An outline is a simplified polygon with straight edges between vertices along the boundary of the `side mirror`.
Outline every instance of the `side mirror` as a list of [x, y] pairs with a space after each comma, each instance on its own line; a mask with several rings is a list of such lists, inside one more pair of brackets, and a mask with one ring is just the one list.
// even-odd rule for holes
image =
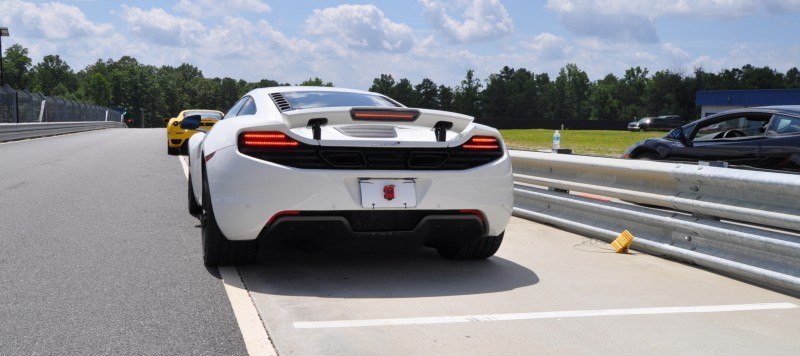
[[683, 128], [681, 127], [677, 127], [673, 129], [674, 135], [672, 136], [676, 138], [686, 147], [691, 147], [692, 145], [691, 141], [689, 141], [684, 132]]
[[195, 130], [199, 128], [201, 123], [201, 116], [199, 115], [193, 115], [189, 116], [185, 116], [181, 122], [181, 128], [184, 129], [191, 130]]

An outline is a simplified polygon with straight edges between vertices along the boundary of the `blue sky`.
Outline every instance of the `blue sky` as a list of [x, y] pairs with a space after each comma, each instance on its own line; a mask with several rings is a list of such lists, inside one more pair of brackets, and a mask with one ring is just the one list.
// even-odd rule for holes
[[750, 64], [773, 67], [783, 72], [800, 64], [800, 0], [652, 0], [648, 1], [590, 0], [389, 0], [383, 1], [281, 0], [183, 0], [161, 1], [140, 0], [118, 1], [86, 0], [60, 1], [0, 0], [0, 25], [10, 28], [11, 37], [4, 38], [3, 47], [17, 42], [28, 48], [35, 63], [48, 54], [60, 54], [76, 71], [97, 60], [130, 55], [149, 65], [178, 65], [185, 62], [199, 67], [207, 77], [232, 77], [255, 81], [266, 78], [293, 84], [317, 76], [338, 86], [366, 89], [382, 72], [417, 83], [426, 76], [439, 84], [457, 86], [468, 69], [475, 69], [478, 77], [482, 79], [506, 65], [554, 75], [567, 63], [575, 63], [595, 80], [610, 72], [620, 76], [629, 66], [644, 66], [652, 72], [664, 69], [690, 72], [698, 66], [710, 71]]

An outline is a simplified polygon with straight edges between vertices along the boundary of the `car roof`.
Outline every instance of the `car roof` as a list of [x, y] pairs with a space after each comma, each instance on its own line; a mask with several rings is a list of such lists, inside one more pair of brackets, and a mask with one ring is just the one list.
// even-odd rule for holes
[[781, 112], [790, 113], [798, 115], [800, 115], [800, 105], [782, 105], [780, 106], [769, 106], [754, 108], [757, 109], [765, 109], [774, 112]]
[[774, 114], [777, 113], [783, 113], [795, 115], [800, 115], [800, 105], [784, 105], [780, 106], [771, 106], [753, 107], [729, 110], [717, 113], [708, 117], [716, 117], [727, 114], [747, 112], [764, 113]]
[[705, 117], [692, 121], [687, 126], [711, 119], [715, 119], [721, 116], [739, 113], [753, 113], [776, 114], [787, 114], [795, 116], [800, 116], [800, 105], [783, 105], [779, 106], [770, 106], [754, 107], [735, 109], [724, 111]]
[[314, 91], [335, 92], [356, 93], [372, 95], [383, 95], [378, 93], [360, 90], [342, 88], [332, 87], [306, 86], [277, 86], [275, 87], [269, 87], [253, 89], [250, 93], [253, 94], [266, 94], [291, 92]]

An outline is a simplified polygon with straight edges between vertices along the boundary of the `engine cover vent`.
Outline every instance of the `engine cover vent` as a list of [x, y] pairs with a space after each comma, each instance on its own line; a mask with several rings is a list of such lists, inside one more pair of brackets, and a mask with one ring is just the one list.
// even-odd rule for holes
[[343, 126], [336, 127], [336, 130], [347, 136], [359, 138], [397, 138], [397, 133], [395, 127], [386, 125], [349, 125]]

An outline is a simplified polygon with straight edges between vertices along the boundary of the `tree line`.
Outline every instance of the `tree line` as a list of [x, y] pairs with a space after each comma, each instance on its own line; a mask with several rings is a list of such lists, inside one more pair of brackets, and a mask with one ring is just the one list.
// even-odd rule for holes
[[[697, 118], [700, 109], [695, 105], [695, 93], [700, 90], [771, 89], [800, 88], [800, 72], [794, 67], [783, 73], [769, 67], [744, 66], [710, 73], [698, 67], [691, 73], [673, 70], [662, 70], [651, 74], [646, 68], [634, 67], [627, 69], [621, 78], [611, 74], [592, 82], [585, 71], [570, 63], [563, 67], [554, 79], [547, 73], [535, 73], [527, 69], [506, 67], [482, 80], [476, 77], [473, 70], [468, 70], [460, 84], [452, 87], [435, 83], [432, 79], [426, 78], [415, 84], [405, 78], [397, 80], [390, 74], [380, 74], [368, 90], [384, 94], [410, 107], [427, 108], [458, 112], [480, 118], [632, 120], [637, 117], [654, 115], [677, 114], [686, 120]], [[11, 87], [111, 107], [124, 107], [132, 117], [144, 117], [148, 126], [163, 126], [162, 119], [174, 116], [183, 109], [192, 108], [216, 109], [224, 112], [245, 93], [255, 88], [290, 84], [268, 79], [252, 82], [230, 78], [206, 78], [200, 69], [190, 64], [158, 67], [141, 63], [131, 56], [124, 56], [117, 60], [99, 60], [76, 72], [57, 55], [48, 55], [34, 65], [25, 48], [16, 43], [5, 51], [5, 80]], [[316, 76], [296, 85], [334, 86]]]

